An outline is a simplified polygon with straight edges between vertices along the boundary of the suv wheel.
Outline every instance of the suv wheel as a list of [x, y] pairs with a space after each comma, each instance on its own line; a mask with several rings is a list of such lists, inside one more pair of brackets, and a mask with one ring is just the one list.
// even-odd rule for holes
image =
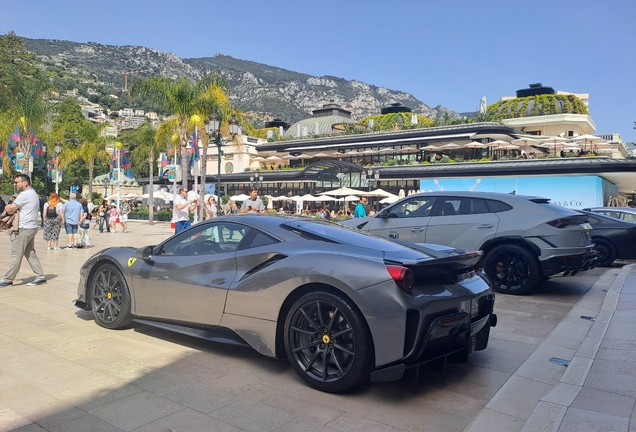
[[499, 245], [490, 250], [486, 255], [484, 261], [484, 268], [486, 272], [493, 284], [493, 289], [498, 292], [518, 295], [528, 293], [535, 287], [539, 280], [540, 276], [540, 269], [538, 261], [531, 253], [521, 246], [512, 244], [510, 245]]

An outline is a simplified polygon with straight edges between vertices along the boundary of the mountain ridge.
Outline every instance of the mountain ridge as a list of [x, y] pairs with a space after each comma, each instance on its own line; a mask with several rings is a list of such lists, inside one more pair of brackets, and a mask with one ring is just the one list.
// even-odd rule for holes
[[[358, 80], [349, 80], [329, 75], [317, 76], [252, 61], [239, 59], [219, 53], [212, 57], [182, 58], [173, 53], [135, 45], [105, 45], [95, 42], [84, 43], [51, 39], [25, 39], [29, 50], [58, 74], [63, 74], [61, 70], [79, 75], [87, 86], [92, 80], [99, 94], [101, 86], [107, 86], [115, 91], [123, 86], [124, 72], [129, 73], [128, 84], [139, 77], [155, 74], [175, 79], [187, 76], [195, 81], [212, 72], [217, 72], [229, 82], [232, 90], [228, 95], [233, 105], [246, 112], [258, 114], [261, 118], [278, 118], [291, 123], [310, 117], [313, 110], [320, 108], [325, 104], [333, 102], [352, 112], [352, 118], [357, 119], [380, 113], [381, 108], [397, 102], [401, 103], [417, 113], [433, 119], [441, 118], [447, 114], [457, 119], [461, 115], [441, 105], [432, 108], [406, 92], [368, 84]], [[101, 89], [100, 96], [104, 96], [105, 90]]]

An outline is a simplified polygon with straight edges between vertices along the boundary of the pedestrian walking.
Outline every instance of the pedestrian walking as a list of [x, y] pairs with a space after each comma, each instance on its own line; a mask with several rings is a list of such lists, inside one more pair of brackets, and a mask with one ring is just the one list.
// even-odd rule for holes
[[123, 200], [121, 206], [119, 218], [120, 218], [120, 223], [124, 232], [127, 232], [128, 226], [128, 215], [131, 211], [131, 207], [129, 203], [125, 200]]
[[47, 250], [59, 250], [58, 242], [61, 228], [64, 223], [63, 210], [63, 206], [57, 194], [55, 193], [51, 193], [48, 200], [44, 205], [43, 209], [44, 217], [44, 239], [47, 243]]
[[8, 214], [13, 214], [19, 210], [19, 216], [18, 231], [14, 231], [10, 234], [11, 248], [11, 263], [8, 270], [0, 281], [0, 286], [8, 286], [12, 285], [20, 268], [23, 257], [26, 257], [28, 263], [37, 277], [26, 285], [30, 286], [43, 284], [47, 282], [34, 246], [34, 240], [38, 230], [38, 218], [39, 200], [36, 192], [31, 186], [31, 180], [29, 176], [24, 174], [19, 174], [14, 179], [14, 186], [20, 193], [12, 203], [6, 205], [5, 210]]
[[115, 204], [111, 204], [109, 211], [109, 224], [111, 234], [116, 232], [116, 226], [117, 220], [119, 216], [119, 210]]
[[174, 201], [175, 229], [175, 234], [188, 228], [192, 225], [189, 216], [190, 212], [194, 211], [199, 201], [198, 199], [189, 200], [187, 197], [187, 189], [183, 187], [179, 189], [179, 194]]
[[67, 248], [69, 249], [77, 247], [77, 238], [79, 223], [82, 213], [82, 205], [77, 200], [77, 196], [74, 192], [69, 194], [69, 199], [63, 206], [63, 211], [65, 224], [64, 225], [68, 240]]
[[82, 206], [82, 212], [79, 223], [78, 234], [78, 247], [90, 247], [90, 236], [89, 232], [92, 216], [88, 207], [88, 203], [86, 199], [82, 199], [80, 202]]
[[213, 218], [217, 216], [217, 212], [218, 210], [216, 201], [214, 196], [210, 196], [205, 206], [206, 218], [207, 219]]
[[105, 227], [108, 233], [109, 231], [110, 233], [109, 216], [110, 216], [108, 202], [104, 199], [98, 207], [99, 229], [100, 233], [103, 233]]

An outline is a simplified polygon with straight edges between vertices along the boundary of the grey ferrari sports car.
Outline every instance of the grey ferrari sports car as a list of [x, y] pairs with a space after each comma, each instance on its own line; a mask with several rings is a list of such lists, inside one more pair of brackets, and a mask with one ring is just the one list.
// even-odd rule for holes
[[442, 246], [413, 244], [386, 239], [316, 219], [263, 215], [242, 215], [216, 218], [199, 223], [157, 245], [138, 249], [119, 247], [106, 249], [89, 258], [82, 268], [76, 304], [81, 309], [92, 311], [97, 324], [110, 329], [125, 328], [135, 322], [214, 341], [250, 346], [264, 355], [288, 360], [302, 379], [316, 389], [328, 392], [340, 392], [364, 381], [389, 381], [401, 379], [407, 370], [417, 371], [426, 362], [467, 361], [470, 352], [486, 348], [491, 327], [497, 324], [493, 313], [494, 295], [486, 278], [480, 270], [481, 252], [467, 252]]

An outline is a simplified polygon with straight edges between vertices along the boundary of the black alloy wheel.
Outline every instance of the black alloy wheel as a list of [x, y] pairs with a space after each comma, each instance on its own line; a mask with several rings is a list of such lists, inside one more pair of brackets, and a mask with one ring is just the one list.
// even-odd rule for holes
[[493, 289], [499, 292], [519, 295], [528, 293], [535, 287], [539, 280], [539, 265], [536, 258], [528, 251], [524, 247], [512, 244], [510, 245], [499, 245], [490, 250], [486, 255], [484, 262], [484, 268], [486, 272], [493, 284]]
[[130, 295], [127, 285], [121, 273], [116, 267], [111, 264], [102, 264], [95, 272], [92, 276], [89, 283], [89, 289], [92, 294], [91, 299], [91, 305], [95, 320], [100, 326], [110, 329], [120, 329], [129, 326], [132, 322]]
[[351, 306], [350, 301], [340, 295], [321, 291], [307, 294], [300, 298], [290, 309], [285, 322], [285, 346], [288, 358], [292, 366], [302, 379], [314, 388], [327, 392], [341, 392], [367, 379], [374, 364], [373, 346], [370, 333], [362, 315], [356, 308]]
[[597, 238], [593, 238], [592, 241], [595, 245], [595, 249], [597, 252], [597, 266], [602, 267], [610, 267], [617, 258], [617, 253], [615, 248], [609, 241], [602, 239]]

